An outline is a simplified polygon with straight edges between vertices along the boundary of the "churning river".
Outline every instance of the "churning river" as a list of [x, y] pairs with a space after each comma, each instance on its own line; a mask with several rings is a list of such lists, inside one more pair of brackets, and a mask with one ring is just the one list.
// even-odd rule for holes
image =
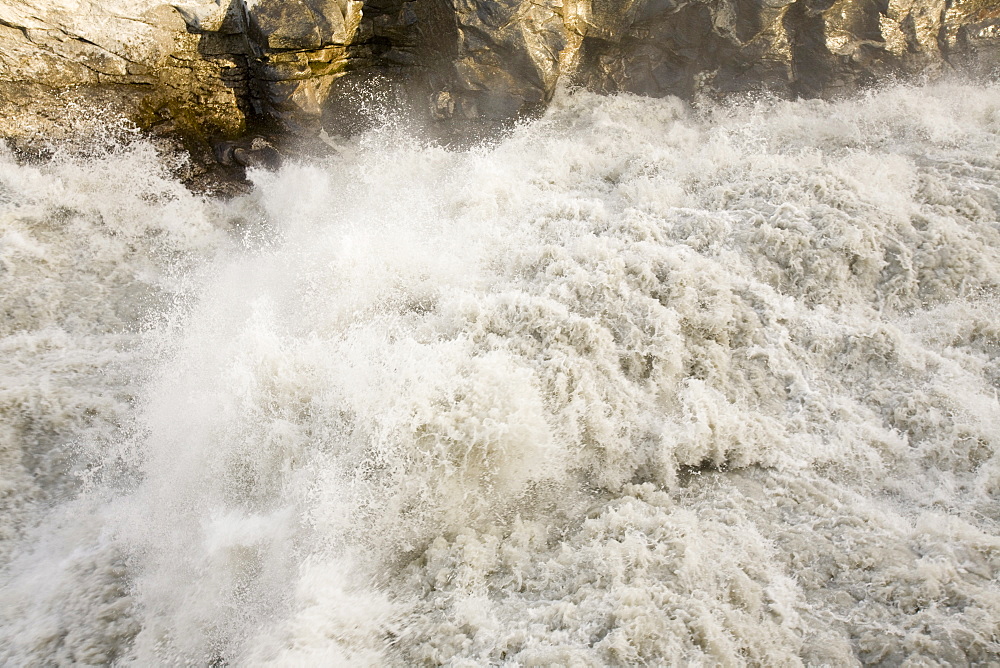
[[57, 153], [44, 163], [24, 164], [0, 148], [0, 662], [5, 665], [474, 666], [985, 664], [1000, 658], [1000, 86], [952, 84], [886, 88], [841, 102], [761, 100], [721, 106], [577, 92], [559, 97], [545, 116], [488, 145], [454, 151], [416, 140], [396, 123], [340, 144], [335, 156], [252, 173], [253, 191], [229, 200], [194, 194], [172, 175], [181, 159], [141, 139]]

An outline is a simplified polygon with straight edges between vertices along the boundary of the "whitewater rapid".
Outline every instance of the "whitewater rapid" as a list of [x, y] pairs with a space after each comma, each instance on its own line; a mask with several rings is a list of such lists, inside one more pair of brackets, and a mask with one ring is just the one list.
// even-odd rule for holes
[[335, 156], [251, 173], [253, 192], [228, 200], [193, 194], [174, 175], [181, 159], [140, 138], [56, 151], [49, 161], [25, 165], [0, 149], [0, 662], [6, 665], [465, 665], [987, 665], [1000, 657], [1000, 85], [893, 87], [841, 102], [760, 100], [723, 105], [577, 93], [561, 95], [544, 117], [474, 149], [452, 150], [413, 138], [398, 121], [338, 145]]

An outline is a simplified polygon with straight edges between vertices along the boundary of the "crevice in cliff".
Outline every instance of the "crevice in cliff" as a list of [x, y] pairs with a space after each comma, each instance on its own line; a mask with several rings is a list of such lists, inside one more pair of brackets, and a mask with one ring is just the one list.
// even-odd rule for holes
[[822, 13], [833, 5], [833, 0], [797, 0], [788, 7], [783, 18], [783, 25], [789, 37], [791, 55], [792, 83], [791, 87], [793, 94], [803, 97], [817, 97], [823, 95], [830, 82], [835, 56], [827, 49], [826, 34], [826, 25]]
[[121, 58], [123, 57], [108, 51], [107, 48], [88, 39], [60, 28], [58, 31], [71, 40], [88, 45], [115, 56]]
[[27, 41], [31, 41], [27, 28], [4, 20], [0, 19], [0, 26], [6, 27], [17, 31], [21, 32]]

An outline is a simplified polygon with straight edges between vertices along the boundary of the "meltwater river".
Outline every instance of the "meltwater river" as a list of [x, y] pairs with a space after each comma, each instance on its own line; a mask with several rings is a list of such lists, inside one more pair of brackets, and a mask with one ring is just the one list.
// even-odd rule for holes
[[474, 666], [986, 664], [1000, 654], [1000, 85], [942, 84], [884, 89], [841, 102], [763, 100], [725, 106], [579, 93], [561, 96], [544, 117], [478, 149], [449, 150], [412, 138], [397, 122], [340, 145], [337, 157], [252, 173], [253, 192], [228, 201], [193, 194], [171, 175], [179, 159], [140, 139], [57, 153], [45, 163], [22, 164], [0, 149], [0, 662], [5, 665]]

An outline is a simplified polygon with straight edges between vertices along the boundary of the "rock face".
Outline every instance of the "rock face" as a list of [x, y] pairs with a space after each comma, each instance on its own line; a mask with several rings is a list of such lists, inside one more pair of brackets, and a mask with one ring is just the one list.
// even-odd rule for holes
[[629, 92], [646, 95], [720, 95], [757, 90], [807, 96], [833, 96], [886, 76], [961, 69], [989, 78], [1000, 68], [1000, 0], [180, 0], [170, 4], [157, 0], [0, 0], [0, 137], [57, 136], [69, 126], [66, 109], [110, 105], [141, 127], [205, 142], [242, 135], [251, 123], [308, 135], [322, 128], [343, 133], [357, 127], [384, 108], [403, 108], [446, 127], [501, 121], [543, 109], [561, 81], [605, 92]]
[[193, 137], [238, 134], [245, 131], [247, 84], [243, 59], [232, 53], [206, 53], [200, 48], [201, 38], [189, 32], [181, 13], [173, 7], [151, 0], [3, 0], [0, 9], [0, 134], [19, 139], [36, 134], [49, 137], [69, 132], [75, 124], [86, 121], [90, 108], [105, 104], [121, 112], [143, 127], [155, 127]]

